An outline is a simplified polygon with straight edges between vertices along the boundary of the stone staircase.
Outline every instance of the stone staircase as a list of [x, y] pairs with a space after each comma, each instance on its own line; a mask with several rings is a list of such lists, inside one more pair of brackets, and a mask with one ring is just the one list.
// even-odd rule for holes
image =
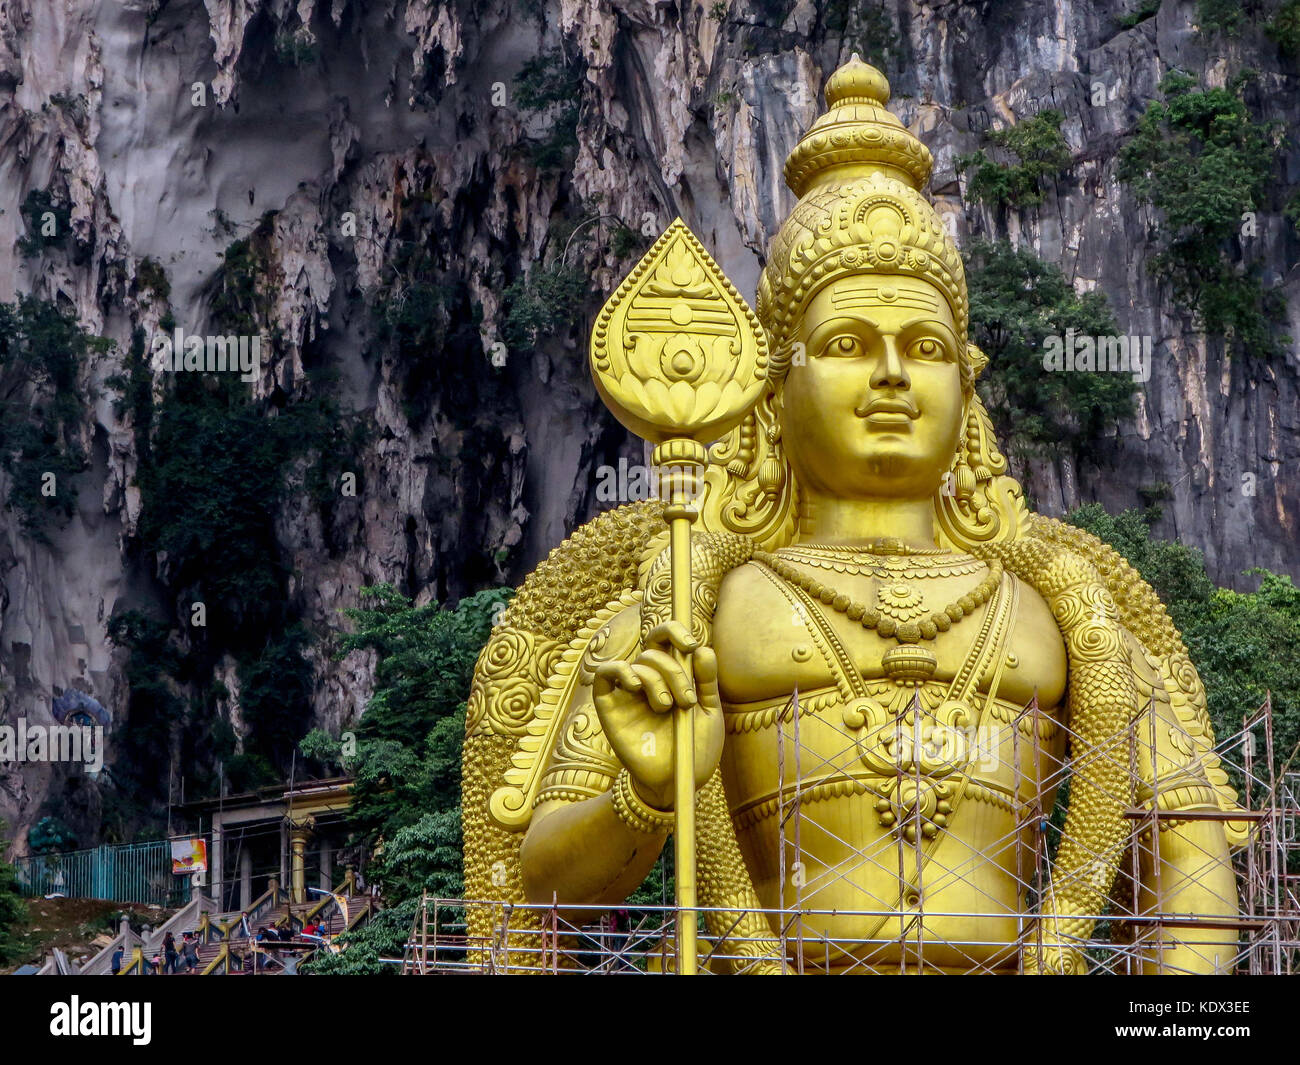
[[[80, 970], [82, 974], [111, 973], [111, 955], [120, 944], [126, 950], [121, 975], [155, 975], [154, 957], [160, 955], [164, 938], [170, 930], [179, 945], [186, 930], [198, 936], [198, 965], [176, 975], [266, 975], [289, 974], [342, 933], [363, 924], [377, 910], [377, 899], [357, 891], [355, 875], [350, 868], [344, 879], [331, 893], [307, 902], [292, 903], [273, 877], [270, 888], [244, 912], [217, 913], [211, 899], [196, 893], [195, 899], [156, 930], [147, 930], [143, 936], [134, 934], [125, 923], [118, 937]], [[263, 927], [270, 929], [290, 928], [294, 934], [286, 940], [255, 943], [252, 937]], [[324, 927], [324, 941], [301, 937], [301, 929], [311, 922]]]

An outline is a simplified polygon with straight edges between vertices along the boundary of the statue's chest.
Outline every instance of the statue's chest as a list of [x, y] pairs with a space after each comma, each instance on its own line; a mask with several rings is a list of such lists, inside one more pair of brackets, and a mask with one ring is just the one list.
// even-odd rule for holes
[[[983, 789], [1013, 805], [1018, 781], [1042, 779], [1046, 761], [1056, 757], [1058, 727], [1055, 712], [1064, 690], [1065, 658], [1059, 635], [1043, 601], [1031, 596], [1021, 614], [1021, 586], [1009, 577], [958, 561], [949, 571], [927, 572], [920, 578], [839, 571], [815, 583], [787, 566], [773, 574], [761, 571], [723, 590], [734, 597], [720, 604], [715, 635], [728, 734], [723, 774], [738, 827], [763, 821], [793, 781], [802, 780], [856, 820], [863, 795], [871, 798], [878, 830], [941, 832], [966, 789]], [[942, 613], [951, 602], [962, 606], [943, 631], [899, 641], [904, 625]], [[1039, 702], [1026, 718], [1021, 710], [1038, 692]]]
[[[837, 687], [850, 696], [845, 677], [871, 681], [889, 678], [891, 660], [900, 656], [900, 641], [858, 621], [752, 566], [744, 579], [724, 586], [715, 622], [714, 645], [718, 653], [721, 693], [725, 703], [736, 706], [789, 696], [792, 692]], [[998, 697], [1011, 702], [1027, 703], [1037, 693], [1041, 705], [1055, 707], [1065, 691], [1064, 643], [1044, 602], [1008, 576], [999, 598], [1009, 601], [991, 618], [989, 602], [979, 603], [933, 639], [918, 641], [919, 653], [933, 659], [932, 682], [951, 682], [985, 652], [971, 691], [983, 691], [996, 678]], [[941, 612], [976, 591], [984, 571], [979, 565], [956, 563], [951, 570], [919, 578], [887, 570], [870, 574], [807, 570], [847, 600], [871, 608], [897, 626]], [[990, 631], [990, 621], [1000, 621], [997, 631]], [[998, 651], [996, 662], [988, 652]]]

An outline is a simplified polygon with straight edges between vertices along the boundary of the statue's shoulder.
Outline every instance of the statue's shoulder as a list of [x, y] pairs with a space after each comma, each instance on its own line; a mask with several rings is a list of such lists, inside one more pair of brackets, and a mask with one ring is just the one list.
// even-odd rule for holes
[[783, 601], [778, 587], [757, 562], [737, 566], [729, 571], [724, 578], [719, 589], [718, 620], [720, 624], [725, 610], [729, 618], [745, 612], [745, 605], [756, 598], [776, 602]]
[[[756, 562], [737, 566], [729, 571], [721, 582], [713, 627], [713, 643], [723, 662], [729, 661], [737, 650], [768, 642], [772, 636], [770, 620], [774, 618], [790, 619], [793, 605], [782, 593], [775, 579]], [[787, 620], [783, 631], [793, 633]]]

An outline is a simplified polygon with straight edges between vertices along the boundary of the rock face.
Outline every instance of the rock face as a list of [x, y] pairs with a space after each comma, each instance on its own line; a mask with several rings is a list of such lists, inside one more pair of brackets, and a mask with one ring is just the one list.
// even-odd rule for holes
[[[273, 339], [252, 389], [269, 413], [308, 395], [312, 370], [329, 368], [333, 400], [370, 432], [357, 458], [358, 494], [328, 507], [289, 491], [279, 508], [275, 534], [290, 574], [285, 593], [317, 641], [314, 721], [337, 731], [368, 698], [373, 663], [360, 654], [334, 660], [324, 639], [364, 585], [388, 580], [426, 602], [518, 580], [575, 525], [608, 503], [598, 493], [598, 467], [643, 459], [641, 449], [605, 414], [587, 378], [583, 359], [591, 314], [637, 254], [641, 233], [656, 234], [679, 213], [744, 291], [752, 294], [768, 238], [793, 202], [780, 174], [786, 154], [819, 110], [824, 79], [855, 50], [884, 49], [894, 106], [937, 159], [932, 189], [956, 213], [959, 240], [997, 231], [993, 214], [963, 209], [955, 157], [981, 145], [981, 133], [1050, 107], [1061, 111], [1074, 162], [1039, 206], [1004, 221], [1016, 241], [1063, 267], [1079, 289], [1101, 288], [1110, 298], [1124, 332], [1153, 336], [1157, 358], [1132, 420], [1080, 467], [1046, 463], [1021, 471], [1038, 509], [1055, 514], [1098, 499], [1112, 510], [1140, 504], [1139, 490], [1164, 482], [1171, 487], [1158, 530], [1203, 549], [1220, 583], [1235, 583], [1246, 566], [1296, 573], [1300, 521], [1300, 364], [1226, 358], [1221, 342], [1201, 336], [1148, 273], [1153, 218], [1116, 179], [1116, 152], [1171, 67], [1220, 84], [1247, 59], [1262, 75], [1250, 103], [1265, 118], [1290, 120], [1300, 111], [1300, 76], [1250, 26], [1226, 43], [1196, 32], [1194, 2], [1164, 2], [1155, 16], [1121, 29], [1130, 2], [843, 3], [842, 0], [9, 0], [0, 6], [0, 301], [30, 293], [69, 308], [87, 330], [117, 342], [82, 369], [86, 467], [72, 516], [41, 541], [26, 534], [12, 512], [0, 512], [0, 720], [49, 723], [52, 700], [63, 690], [89, 693], [112, 713], [119, 730], [127, 715], [126, 653], [107, 639], [107, 619], [128, 606], [165, 617], [179, 632], [188, 616], [167, 578], [169, 560], [138, 551], [138, 434], [111, 387], [136, 328], [152, 337], [169, 315], [186, 333], [213, 333], [212, 302], [223, 250], [257, 230], [264, 288], [258, 328]], [[102, 788], [69, 781], [66, 766], [0, 764], [0, 810], [23, 852], [27, 829], [40, 815], [60, 815], [94, 843]], [[1290, 332], [1300, 337], [1300, 242], [1279, 211], [1259, 217], [1255, 260], [1289, 300]], [[415, 276], [447, 295], [418, 359], [384, 339], [373, 308], [413, 307]], [[542, 277], [589, 277], [585, 299], [562, 326], [545, 319], [534, 343], [509, 326]], [[32, 190], [49, 190], [68, 209], [69, 239], [29, 256], [18, 247]], [[514, 78], [538, 56], [562, 56], [550, 72], [568, 88], [524, 107]], [[1284, 189], [1300, 182], [1300, 148], [1284, 147]], [[216, 711], [240, 724], [234, 671]], [[180, 745], [157, 752], [160, 780]], [[167, 372], [154, 370], [153, 394], [171, 387]], [[535, 149], [549, 138], [558, 150], [547, 160]]]

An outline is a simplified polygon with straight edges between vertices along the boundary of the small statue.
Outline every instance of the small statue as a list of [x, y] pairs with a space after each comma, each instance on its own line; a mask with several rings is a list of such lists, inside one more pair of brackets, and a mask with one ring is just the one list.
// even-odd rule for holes
[[[1113, 892], [1131, 892], [1130, 912], [1199, 915], [1194, 931], [1175, 921], [1136, 927], [1147, 971], [1222, 972], [1235, 953], [1236, 888], [1228, 850], [1245, 839], [1233, 792], [1217, 759], [1202, 684], [1157, 596], [1118, 554], [1084, 531], [1028, 512], [974, 385], [987, 359], [967, 338], [969, 307], [961, 257], [922, 190], [931, 170], [931, 154], [887, 109], [886, 79], [856, 56], [828, 81], [828, 109], [791, 153], [784, 173], [799, 201], [771, 244], [754, 315], [680, 221], [668, 230], [610, 300], [593, 329], [592, 366], [605, 399], [625, 422], [659, 444], [658, 463], [680, 462], [671, 498], [621, 506], [579, 529], [527, 578], [480, 657], [468, 706], [463, 805], [466, 898], [615, 906], [635, 890], [660, 857], [684, 795], [695, 789], [693, 854], [706, 923], [731, 971], [1084, 973], [1083, 947]], [[1057, 789], [1068, 778], [1069, 798], [1062, 838], [1046, 876], [1037, 878]], [[683, 604], [668, 542], [693, 517], [696, 531], [677, 542], [690, 596]], [[471, 937], [489, 937], [493, 919], [486, 907], [470, 908]], [[514, 914], [524, 944], [537, 915]], [[694, 762], [693, 782], [674, 769]]]

